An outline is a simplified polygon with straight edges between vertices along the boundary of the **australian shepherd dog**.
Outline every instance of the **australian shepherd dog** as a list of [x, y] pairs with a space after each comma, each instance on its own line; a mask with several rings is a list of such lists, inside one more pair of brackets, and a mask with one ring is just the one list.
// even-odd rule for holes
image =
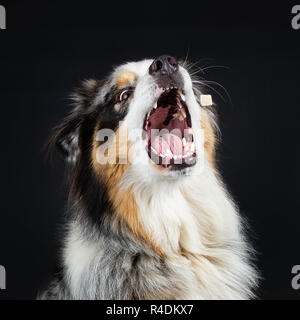
[[257, 273], [252, 261], [253, 251], [245, 236], [245, 229], [237, 208], [227, 191], [216, 168], [215, 157], [217, 134], [216, 116], [199, 82], [193, 78], [186, 63], [177, 61], [174, 57], [164, 55], [157, 58], [127, 63], [118, 67], [104, 80], [87, 80], [73, 95], [74, 109], [54, 130], [47, 147], [57, 147], [65, 157], [70, 188], [68, 220], [61, 259], [61, 270], [54, 278], [47, 289], [40, 294], [39, 299], [253, 299], [257, 281]]

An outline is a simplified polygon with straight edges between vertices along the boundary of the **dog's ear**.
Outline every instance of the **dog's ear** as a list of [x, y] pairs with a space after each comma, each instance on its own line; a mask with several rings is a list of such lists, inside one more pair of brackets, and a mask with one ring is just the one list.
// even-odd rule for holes
[[60, 124], [53, 129], [53, 133], [48, 141], [47, 146], [49, 152], [53, 152], [54, 149], [58, 150], [69, 164], [76, 164], [80, 152], [79, 143], [79, 134], [81, 122], [79, 113], [73, 110], [71, 114], [64, 119]]
[[80, 133], [80, 129], [85, 118], [88, 114], [89, 110], [92, 105], [94, 101], [95, 97], [100, 85], [100, 81], [94, 80], [88, 80], [83, 82], [81, 87], [76, 90], [72, 95], [73, 105], [74, 105], [73, 109], [69, 115], [57, 126], [53, 130], [52, 134], [46, 145], [48, 152], [52, 152], [54, 149], [58, 149], [65, 159], [69, 165], [75, 165], [77, 161], [80, 154], [79, 137]]

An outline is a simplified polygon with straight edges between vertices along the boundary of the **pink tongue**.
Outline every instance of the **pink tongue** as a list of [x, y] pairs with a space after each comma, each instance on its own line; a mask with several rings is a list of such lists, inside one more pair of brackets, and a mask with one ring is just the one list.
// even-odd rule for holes
[[158, 155], [161, 153], [164, 155], [168, 155], [168, 150], [170, 150], [172, 154], [178, 156], [178, 155], [182, 155], [183, 152], [182, 147], [182, 141], [177, 135], [171, 134], [168, 133], [161, 136], [156, 136], [153, 141], [151, 145]]

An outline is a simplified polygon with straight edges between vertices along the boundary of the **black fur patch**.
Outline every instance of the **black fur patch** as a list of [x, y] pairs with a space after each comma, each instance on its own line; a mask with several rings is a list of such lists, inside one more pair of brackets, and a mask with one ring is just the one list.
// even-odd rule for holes
[[123, 120], [127, 113], [127, 108], [122, 108], [122, 112], [117, 112], [114, 108], [115, 98], [118, 93], [114, 86], [105, 95], [103, 101], [99, 104], [95, 103], [96, 98], [102, 86], [105, 82], [91, 80], [84, 82], [82, 86], [73, 95], [74, 103], [74, 107], [72, 111], [58, 126], [54, 128], [53, 133], [47, 144], [48, 150], [58, 149], [65, 159], [67, 164], [67, 176], [70, 183], [69, 204], [76, 216], [80, 216], [86, 218], [91, 218], [93, 223], [101, 224], [104, 212], [108, 212], [112, 209], [107, 196], [107, 191], [103, 183], [95, 174], [91, 166], [92, 158], [91, 159], [94, 135], [96, 128], [101, 129], [110, 129], [115, 131], [118, 128], [119, 122]]

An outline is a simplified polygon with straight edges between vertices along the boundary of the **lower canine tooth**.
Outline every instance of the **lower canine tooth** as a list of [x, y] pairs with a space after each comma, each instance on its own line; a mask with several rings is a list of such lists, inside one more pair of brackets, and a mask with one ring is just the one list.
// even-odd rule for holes
[[157, 107], [157, 101], [154, 106], [154, 109], [158, 108]]
[[182, 100], [185, 102], [185, 96], [182, 94], [180, 94]]

